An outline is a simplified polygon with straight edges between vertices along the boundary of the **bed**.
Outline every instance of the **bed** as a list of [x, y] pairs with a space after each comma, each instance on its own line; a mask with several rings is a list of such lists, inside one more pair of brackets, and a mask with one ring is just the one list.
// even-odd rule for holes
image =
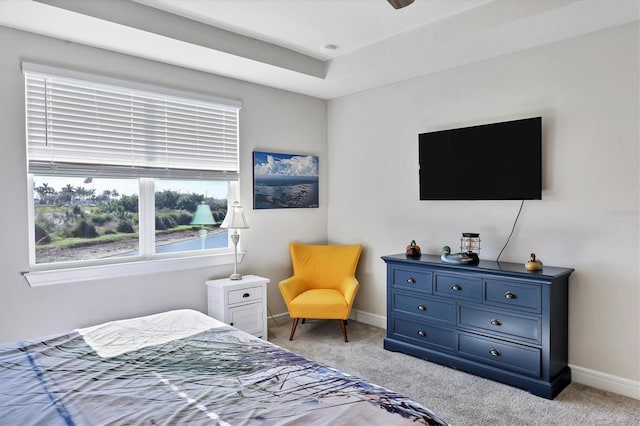
[[397, 425], [408, 424], [447, 425], [444, 421], [424, 406], [393, 391], [305, 358], [192, 310], [176, 310], [149, 316], [112, 322], [38, 339], [0, 345], [0, 424], [23, 425], [99, 425], [146, 424], [278, 425], [289, 424], [320, 425]]

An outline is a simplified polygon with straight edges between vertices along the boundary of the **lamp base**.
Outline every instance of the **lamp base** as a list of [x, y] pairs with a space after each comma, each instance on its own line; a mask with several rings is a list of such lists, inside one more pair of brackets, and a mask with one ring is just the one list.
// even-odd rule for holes
[[242, 280], [242, 275], [238, 273], [232, 273], [229, 278], [232, 280]]
[[474, 265], [480, 264], [479, 263], [480, 260], [478, 254], [472, 252], [467, 252], [466, 254], [472, 259], [469, 263], [469, 264]]

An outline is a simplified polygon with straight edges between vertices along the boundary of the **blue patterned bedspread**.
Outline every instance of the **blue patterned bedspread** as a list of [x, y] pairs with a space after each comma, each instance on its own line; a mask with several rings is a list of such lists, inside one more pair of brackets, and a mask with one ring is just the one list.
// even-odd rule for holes
[[0, 425], [167, 425], [171, 424], [268, 425], [300, 424], [309, 425], [392, 425], [412, 424], [445, 425], [433, 412], [408, 398], [384, 388], [317, 363], [231, 327], [222, 326], [203, 331], [193, 335], [107, 357], [100, 356], [78, 331], [36, 340], [0, 345]]

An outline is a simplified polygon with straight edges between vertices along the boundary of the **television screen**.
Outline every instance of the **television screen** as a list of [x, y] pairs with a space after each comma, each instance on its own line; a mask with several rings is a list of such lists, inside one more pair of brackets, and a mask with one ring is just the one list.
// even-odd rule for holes
[[530, 118], [419, 134], [419, 180], [421, 200], [510, 200], [541, 199], [542, 176], [541, 131], [542, 117]]

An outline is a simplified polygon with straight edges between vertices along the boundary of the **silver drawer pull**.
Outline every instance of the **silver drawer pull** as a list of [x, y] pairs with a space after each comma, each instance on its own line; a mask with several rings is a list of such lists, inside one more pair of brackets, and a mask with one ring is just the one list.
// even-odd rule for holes
[[455, 291], [461, 291], [462, 289], [462, 287], [460, 285], [456, 284], [452, 286], [451, 289]]
[[407, 283], [411, 284], [415, 284], [416, 282], [417, 281], [413, 278], [411, 277], [407, 279]]
[[250, 294], [249, 293], [245, 293], [241, 296], [244, 298], [246, 298], [250, 297]]
[[514, 293], [509, 291], [505, 293], [504, 297], [508, 299], [516, 299], [517, 297], [518, 296]]
[[419, 306], [418, 304], [418, 309], [421, 311], [425, 311], [427, 310], [426, 306], [425, 306], [421, 304]]
[[426, 333], [427, 334], [424, 330], [418, 330], [418, 335], [420, 335], [422, 337], [426, 337]]
[[501, 326], [502, 324], [502, 322], [501, 321], [497, 319], [494, 319], [490, 321], [491, 325], [497, 326]]
[[501, 354], [498, 350], [494, 349], [492, 349], [489, 351], [491, 355], [495, 357], [499, 357]]

